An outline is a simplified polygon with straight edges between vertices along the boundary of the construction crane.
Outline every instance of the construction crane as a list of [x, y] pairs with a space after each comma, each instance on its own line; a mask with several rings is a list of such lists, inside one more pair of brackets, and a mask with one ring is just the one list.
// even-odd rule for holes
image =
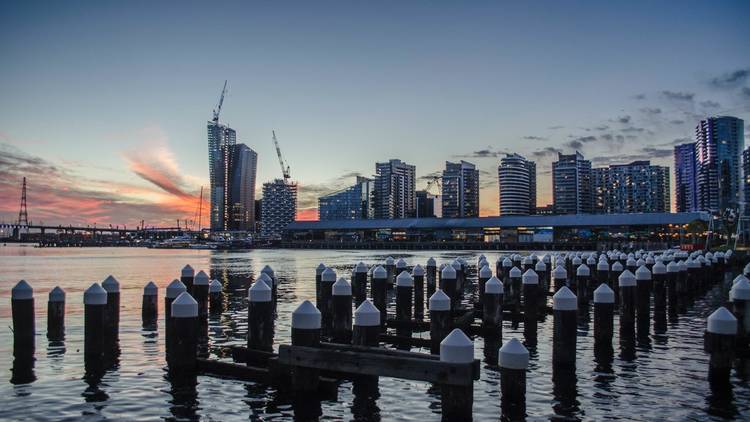
[[290, 178], [290, 169], [289, 165], [284, 162], [278, 141], [275, 134], [275, 130], [272, 130], [272, 138], [274, 143], [281, 168], [284, 180], [286, 183]]
[[213, 122], [218, 123], [220, 113], [223, 103], [227, 89], [227, 80], [225, 80], [224, 85], [222, 90], [217, 108], [213, 110]]
[[425, 191], [429, 192], [431, 188], [433, 185], [437, 186], [439, 196], [442, 192], [442, 180], [441, 176], [434, 176], [432, 177], [431, 177], [426, 186]]

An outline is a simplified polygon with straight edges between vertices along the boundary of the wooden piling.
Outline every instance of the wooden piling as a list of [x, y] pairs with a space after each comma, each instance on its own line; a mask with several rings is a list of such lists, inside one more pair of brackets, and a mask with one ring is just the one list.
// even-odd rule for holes
[[385, 261], [385, 269], [387, 273], [387, 288], [392, 288], [395, 281], [395, 272], [396, 270], [394, 257], [388, 256]]
[[380, 311], [381, 315], [380, 319], [382, 328], [385, 328], [385, 323], [387, 319], [387, 270], [383, 267], [379, 265], [372, 271], [372, 291], [371, 293], [374, 306]]
[[485, 288], [485, 284], [492, 276], [492, 271], [488, 265], [484, 265], [486, 266], [481, 267], [478, 274], [478, 293], [479, 297], [482, 297]]
[[360, 306], [367, 298], [367, 288], [368, 268], [366, 264], [360, 261], [355, 267], [354, 270], [352, 286], [352, 290], [354, 298], [355, 306]]
[[539, 280], [538, 275], [533, 269], [529, 269], [522, 275], [524, 310], [524, 337], [527, 344], [531, 347], [535, 347], [537, 343], [537, 333], [538, 311], [539, 306], [537, 302], [539, 298]]
[[179, 280], [175, 279], [167, 286], [165, 296], [165, 305], [164, 309], [165, 317], [165, 344], [168, 349], [171, 346], [174, 335], [174, 323], [171, 315], [172, 303], [178, 296], [187, 291], [186, 286]]
[[102, 357], [104, 353], [107, 305], [107, 291], [102, 288], [99, 284], [93, 283], [84, 293], [84, 357], [86, 360], [99, 361]]
[[635, 275], [628, 270], [624, 270], [618, 278], [620, 294], [620, 305], [619, 309], [620, 313], [620, 325], [622, 330], [626, 330], [628, 332], [633, 332], [635, 328], [635, 323], [637, 296], [637, 288]]
[[[428, 298], [432, 296], [435, 292], [437, 288], [437, 265], [435, 259], [431, 257], [427, 260], [426, 267], [426, 297]], [[428, 305], [429, 308], [429, 302]]]
[[345, 278], [341, 277], [332, 285], [332, 338], [333, 342], [338, 343], [349, 344], [352, 337], [352, 287]]
[[732, 303], [733, 313], [737, 320], [737, 347], [742, 357], [750, 357], [750, 281], [744, 275], [740, 275], [733, 285], [730, 291], [730, 299]]
[[558, 292], [561, 288], [567, 285], [567, 272], [565, 268], [561, 265], [555, 268], [552, 273], [552, 276], [554, 288], [554, 292]]
[[457, 288], [457, 274], [455, 268], [451, 265], [447, 265], [441, 270], [440, 284], [440, 288], [451, 300], [451, 307], [454, 308], [458, 305], [459, 301], [459, 296]]
[[636, 280], [636, 294], [637, 298], [636, 303], [637, 331], [637, 337], [642, 340], [647, 340], [650, 332], [650, 317], [651, 301], [652, 279], [652, 275], [644, 263], [637, 269], [635, 274]]
[[[352, 334], [352, 345], [358, 346], [375, 347], [379, 347], [380, 324], [380, 311], [367, 299], [354, 311], [354, 322]], [[377, 390], [378, 382], [378, 376], [374, 375], [363, 375], [355, 377], [353, 381], [353, 387], [359, 391], [368, 391], [372, 392]]]
[[249, 350], [273, 351], [274, 328], [272, 290], [263, 280], [258, 279], [248, 290], [248, 323], [247, 346]]
[[327, 330], [331, 326], [332, 318], [332, 289], [333, 285], [337, 280], [337, 274], [332, 268], [328, 267], [323, 272], [321, 275], [321, 290], [320, 294], [321, 306], [320, 310], [323, 328], [324, 326]]
[[604, 281], [594, 292], [593, 298], [594, 304], [594, 329], [595, 351], [611, 351], [614, 326], [614, 310], [615, 296], [614, 292]]
[[24, 280], [20, 280], [11, 290], [11, 305], [13, 330], [14, 352], [14, 356], [27, 356], [33, 354], [35, 347], [35, 316], [33, 290], [31, 286]]
[[580, 304], [579, 308], [588, 307], [589, 299], [589, 287], [591, 271], [588, 265], [583, 263], [577, 267], [576, 272], [576, 284], [574, 292], [576, 294]]
[[398, 275], [396, 281], [396, 320], [409, 321], [412, 319], [412, 312], [413, 292], [414, 282], [412, 277], [407, 271], [403, 270]]
[[493, 276], [489, 279], [485, 285], [484, 293], [481, 297], [482, 301], [482, 324], [486, 333], [493, 334], [497, 334], [500, 338], [502, 334], [502, 322], [503, 318], [502, 311], [502, 307], [504, 291], [504, 287], [502, 283], [498, 278]]
[[707, 328], [704, 337], [704, 351], [710, 354], [708, 375], [708, 379], [713, 389], [726, 389], [730, 388], [730, 374], [735, 355], [735, 345], [738, 325], [737, 320], [726, 308], [720, 307], [707, 318]]
[[425, 295], [424, 286], [425, 270], [418, 264], [412, 269], [412, 277], [414, 281], [414, 316], [416, 320], [422, 320], [424, 313], [424, 307]]
[[320, 296], [321, 286], [320, 288], [321, 282], [322, 274], [326, 267], [322, 262], [316, 268], [316, 278], [315, 276], [316, 284], [316, 307], [320, 310], [322, 306]]
[[577, 314], [577, 299], [574, 293], [565, 286], [562, 286], [553, 297], [553, 365], [558, 366], [575, 366], [576, 358]]
[[452, 328], [451, 307], [451, 299], [442, 290], [438, 290], [429, 298], [430, 320], [430, 328], [431, 354], [438, 354], [440, 350], [440, 343], [450, 332]]
[[[299, 346], [316, 347], [320, 345], [321, 331], [321, 313], [310, 301], [305, 301], [298, 306], [292, 314], [291, 332], [291, 341], [293, 346]], [[319, 370], [310, 368], [292, 367], [292, 388], [295, 393], [303, 395], [308, 394], [314, 394], [317, 392], [319, 383]], [[324, 288], [323, 283], [320, 288]]]
[[116, 342], [119, 337], [120, 304], [120, 290], [119, 283], [111, 274], [102, 282], [101, 286], [107, 293], [107, 302], [105, 320], [105, 334], [109, 342], [112, 343]]
[[172, 302], [171, 309], [171, 316], [174, 322], [174, 336], [173, 343], [167, 353], [167, 360], [170, 371], [182, 374], [193, 374], [196, 370], [196, 362], [198, 347], [199, 306], [197, 301], [187, 292], [183, 292]]
[[[451, 421], [458, 420], [472, 420], [473, 396], [473, 382], [469, 385], [462, 386], [442, 384], [441, 404], [443, 420]], [[472, 363], [474, 360], [474, 346], [472, 341], [459, 329], [454, 329], [440, 344], [440, 361], [443, 362], [463, 364], [464, 363]]]
[[209, 312], [213, 315], [217, 315], [222, 313], [224, 308], [223, 297], [222, 290], [223, 292], [223, 286], [219, 280], [214, 279], [210, 282], [209, 287]]
[[142, 325], [145, 326], [153, 325], [158, 319], [158, 287], [153, 281], [149, 281], [143, 289], [142, 302]]
[[65, 293], [63, 289], [57, 286], [52, 290], [50, 291], [48, 296], [47, 319], [47, 338], [51, 341], [60, 341], [64, 339], [65, 335]]
[[526, 416], [526, 402], [525, 398], [526, 390], [526, 373], [528, 368], [529, 358], [529, 352], [517, 338], [512, 338], [500, 348], [498, 355], [498, 362], [500, 369], [501, 405], [502, 414], [501, 419], [507, 421], [515, 421], [524, 420]]
[[206, 323], [208, 316], [208, 302], [209, 286], [210, 282], [209, 277], [205, 272], [201, 270], [195, 276], [191, 295], [198, 305], [198, 319], [199, 323]]
[[195, 273], [194, 269], [188, 264], [183, 267], [181, 271], [181, 275], [180, 280], [185, 286], [187, 292], [192, 292], [193, 285]]

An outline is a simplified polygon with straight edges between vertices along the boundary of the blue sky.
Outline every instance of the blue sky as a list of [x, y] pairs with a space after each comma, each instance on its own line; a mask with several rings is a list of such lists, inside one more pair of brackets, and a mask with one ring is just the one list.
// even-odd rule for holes
[[60, 203], [41, 197], [67, 191], [71, 198], [94, 197], [111, 206], [84, 219], [114, 222], [184, 218], [194, 205], [172, 188], [192, 196], [208, 181], [206, 126], [224, 80], [230, 80], [221, 120], [238, 130], [238, 138], [259, 153], [259, 182], [281, 176], [269, 134], [275, 129], [294, 178], [300, 181], [300, 208], [314, 208], [316, 196], [350, 184], [354, 174], [372, 175], [375, 161], [398, 157], [417, 166], [418, 177], [438, 172], [447, 160], [467, 159], [482, 168], [482, 213], [497, 214], [496, 167], [503, 152], [517, 152], [538, 161], [539, 205], [551, 202], [549, 164], [557, 151], [580, 150], [597, 165], [650, 157], [656, 164], [672, 165], [671, 148], [677, 139], [690, 138], [701, 115], [728, 114], [750, 120], [749, 2], [457, 2], [164, 2], [4, 2], [0, 7], [0, 151], [13, 158], [0, 162], [6, 185], [0, 194], [7, 204], [0, 208], [0, 219], [12, 220], [17, 212], [17, 176], [29, 174], [31, 218], [35, 212], [32, 191], [39, 194], [37, 218], [67, 221], [69, 214], [54, 214]]

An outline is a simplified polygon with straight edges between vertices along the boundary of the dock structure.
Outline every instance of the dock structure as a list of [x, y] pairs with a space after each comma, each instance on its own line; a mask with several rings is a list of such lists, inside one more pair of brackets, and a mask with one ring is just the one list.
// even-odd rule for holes
[[[742, 273], [746, 268], [736, 254], [695, 251], [634, 252], [607, 251], [600, 254], [573, 252], [562, 256], [514, 255], [497, 258], [494, 276], [488, 258], [480, 255], [473, 267], [466, 258], [450, 260], [440, 267], [433, 258], [423, 264], [390, 258], [382, 265], [352, 264], [351, 282], [323, 264], [316, 269], [316, 295], [310, 300], [303, 300], [291, 315], [291, 344], [274, 345], [276, 314], [274, 291], [277, 277], [267, 265], [247, 291], [247, 344], [223, 348], [233, 361], [212, 359], [201, 353], [202, 328], [208, 316], [223, 313], [222, 284], [186, 264], [178, 278], [166, 287], [164, 312], [166, 324], [165, 355], [169, 373], [190, 376], [198, 374], [241, 379], [271, 386], [291, 393], [296, 417], [320, 416], [320, 400], [330, 398], [342, 380], [352, 380], [355, 393], [376, 397], [381, 376], [432, 383], [440, 394], [440, 410], [444, 420], [470, 420], [473, 414], [474, 384], [484, 370], [499, 370], [502, 420], [519, 420], [526, 416], [526, 379], [529, 368], [529, 348], [536, 350], [538, 322], [552, 314], [552, 379], [554, 399], [565, 403], [569, 398], [566, 389], [577, 365], [590, 365], [577, 359], [577, 331], [582, 315], [587, 316], [590, 308], [589, 297], [593, 298], [594, 354], [599, 359], [612, 356], [614, 327], [620, 326], [621, 359], [635, 359], [634, 343], [648, 337], [652, 326], [658, 335], [668, 312], [682, 313], [711, 288], [721, 289], [730, 299], [707, 317], [703, 348], [709, 357], [706, 377], [713, 392], [729, 390], [735, 356], [750, 357], [750, 280]], [[99, 284], [94, 283], [84, 293], [84, 355], [86, 374], [102, 373], [101, 366], [112, 358], [110, 343], [119, 333], [120, 285], [112, 275]], [[14, 334], [13, 383], [27, 381], [34, 354], [34, 289], [23, 279], [13, 288], [11, 297]], [[48, 293], [47, 335], [51, 342], [65, 337], [65, 292], [58, 286]], [[144, 286], [141, 311], [144, 327], [155, 324], [158, 316], [158, 285], [151, 281]], [[523, 324], [524, 345], [516, 338], [502, 339], [506, 315], [514, 325]], [[484, 337], [486, 369], [474, 357], [474, 339]], [[730, 285], [724, 275], [740, 272]], [[388, 293], [391, 276], [396, 291]], [[547, 307], [548, 296], [552, 296], [552, 308]]]

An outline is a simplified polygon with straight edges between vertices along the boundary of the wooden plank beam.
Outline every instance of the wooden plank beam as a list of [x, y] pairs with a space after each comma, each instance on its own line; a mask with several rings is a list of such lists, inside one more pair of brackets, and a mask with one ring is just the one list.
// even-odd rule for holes
[[[374, 375], [430, 382], [439, 384], [461, 386], [473, 385], [473, 381], [479, 378], [479, 361], [465, 364], [454, 364], [431, 359], [401, 356], [393, 356], [385, 355], [377, 351], [373, 352], [364, 351], [360, 352], [351, 351], [344, 348], [323, 348], [282, 345], [279, 349], [279, 362], [292, 366], [344, 372], [362, 375]], [[400, 352], [408, 354], [411, 352]]]

